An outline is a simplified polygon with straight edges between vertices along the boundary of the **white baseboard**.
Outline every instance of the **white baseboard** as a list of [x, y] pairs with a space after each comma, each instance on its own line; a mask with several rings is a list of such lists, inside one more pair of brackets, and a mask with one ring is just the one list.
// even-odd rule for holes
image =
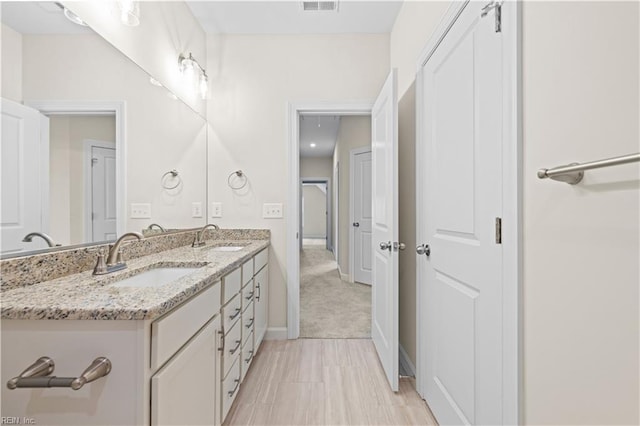
[[412, 376], [415, 377], [416, 373], [416, 369], [402, 345], [399, 345], [399, 361], [402, 366], [402, 368]]
[[337, 267], [338, 269], [338, 270], [341, 280], [351, 283], [353, 283], [353, 281], [351, 279], [350, 275], [342, 273], [339, 263]]
[[285, 340], [288, 338], [287, 329], [286, 327], [270, 327], [269, 329], [268, 327], [265, 335], [264, 340]]

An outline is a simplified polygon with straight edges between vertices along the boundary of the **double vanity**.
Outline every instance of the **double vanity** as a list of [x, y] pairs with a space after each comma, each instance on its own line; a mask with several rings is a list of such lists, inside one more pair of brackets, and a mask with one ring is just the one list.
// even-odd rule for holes
[[[101, 250], [93, 248], [82, 253], [51, 253], [4, 261], [2, 283], [2, 415], [34, 420], [38, 424], [108, 424], [112, 425], [221, 424], [228, 413], [265, 335], [267, 327], [269, 231], [259, 230], [210, 230], [203, 246], [179, 245], [192, 238], [193, 231], [156, 236], [127, 244], [128, 254], [127, 268], [104, 275], [94, 275], [91, 269], [32, 284], [28, 276], [42, 276], [42, 272], [30, 274], [31, 268], [51, 269], [51, 277], [55, 276], [56, 262], [76, 256], [95, 257]], [[78, 390], [28, 386], [40, 380], [19, 378], [19, 374], [42, 357], [48, 357], [56, 368], [38, 373], [46, 379], [52, 376], [79, 376], [97, 358], [110, 361], [110, 371], [103, 370]], [[10, 390], [5, 384], [15, 377], [18, 388]], [[24, 279], [10, 281], [22, 273]]]

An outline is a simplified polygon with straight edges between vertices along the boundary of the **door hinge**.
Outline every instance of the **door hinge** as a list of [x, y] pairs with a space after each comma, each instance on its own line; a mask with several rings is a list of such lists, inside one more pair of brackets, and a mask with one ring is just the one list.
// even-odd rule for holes
[[481, 18], [488, 15], [489, 11], [494, 10], [495, 26], [495, 32], [497, 33], [501, 32], [501, 13], [502, 1], [493, 1], [488, 4], [482, 8]]
[[96, 219], [96, 214], [97, 213], [93, 212], [91, 214], [91, 219], [94, 220]]
[[502, 219], [496, 216], [495, 221], [495, 243], [498, 244], [502, 244]]
[[99, 162], [98, 158], [95, 158], [95, 157], [91, 159], [91, 164], [92, 166]]

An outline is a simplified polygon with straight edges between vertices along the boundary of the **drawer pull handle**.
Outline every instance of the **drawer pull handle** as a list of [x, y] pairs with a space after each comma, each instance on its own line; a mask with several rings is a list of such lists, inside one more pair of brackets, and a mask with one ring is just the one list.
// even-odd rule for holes
[[252, 290], [249, 294], [249, 295], [245, 297], [246, 300], [250, 300], [252, 299], [254, 295], [254, 291]]
[[241, 310], [240, 308], [236, 308], [235, 311], [235, 313], [229, 316], [230, 320], [233, 320], [238, 317], [238, 316], [241, 312]]
[[256, 298], [258, 302], [260, 301], [261, 293], [261, 287], [260, 282], [259, 284], [258, 282], [256, 287], [258, 291], [258, 293], [256, 297]]
[[231, 355], [235, 354], [235, 352], [239, 349], [241, 342], [242, 341], [238, 340], [236, 342], [236, 347], [232, 349], [229, 350], [229, 351]]
[[222, 352], [224, 352], [225, 344], [225, 340], [224, 325], [222, 328], [218, 333], [220, 335], [221, 341], [220, 346], [218, 350]]
[[234, 382], [235, 382], [235, 386], [232, 390], [228, 392], [228, 396], [231, 397], [234, 395], [238, 388], [240, 383], [240, 381], [239, 379], [235, 379]]
[[253, 326], [254, 322], [254, 318], [251, 318], [249, 323], [245, 326], [248, 330], [249, 329]]
[[253, 350], [252, 350], [250, 351], [249, 352], [249, 357], [245, 359], [245, 363], [249, 364], [251, 361], [253, 357]]

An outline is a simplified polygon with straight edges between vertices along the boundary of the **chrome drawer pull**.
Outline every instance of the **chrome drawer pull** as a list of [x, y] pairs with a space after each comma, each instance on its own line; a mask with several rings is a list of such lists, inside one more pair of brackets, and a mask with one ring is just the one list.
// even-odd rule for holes
[[249, 294], [249, 295], [245, 297], [246, 300], [250, 300], [252, 299], [254, 295], [254, 291], [252, 290]]
[[13, 390], [17, 388], [41, 388], [64, 387], [69, 387], [74, 390], [78, 390], [86, 384], [94, 381], [109, 374], [111, 370], [111, 364], [110, 360], [104, 357], [98, 357], [83, 371], [79, 377], [63, 377], [49, 376], [53, 373], [55, 366], [54, 361], [50, 358], [45, 356], [40, 358], [26, 369], [18, 376], [13, 378], [7, 382], [8, 389]]
[[249, 358], [247, 358], [245, 359], [245, 363], [249, 364], [251, 361], [253, 357], [253, 350], [249, 351]]
[[249, 329], [253, 326], [254, 322], [254, 318], [251, 318], [250, 321], [250, 323], [245, 326], [245, 327]]
[[236, 341], [237, 344], [235, 348], [231, 349], [229, 350], [231, 351], [229, 351], [231, 355], [235, 354], [235, 353], [238, 349], [240, 347], [241, 341], [239, 340]]
[[234, 314], [229, 316], [230, 319], [232, 320], [238, 317], [238, 316], [241, 312], [241, 310], [240, 308], [236, 308]]
[[228, 396], [231, 397], [234, 395], [238, 388], [240, 383], [240, 381], [239, 379], [235, 379], [234, 382], [235, 382], [235, 386], [232, 390], [228, 392]]
[[258, 293], [256, 297], [258, 302], [260, 301], [261, 293], [261, 288], [260, 283], [257, 283], [257, 284], [256, 288], [257, 286]]
[[219, 334], [221, 339], [221, 343], [219, 348], [218, 350], [222, 352], [224, 352], [225, 346], [225, 338], [224, 327], [223, 325], [221, 331], [218, 331], [218, 335]]

